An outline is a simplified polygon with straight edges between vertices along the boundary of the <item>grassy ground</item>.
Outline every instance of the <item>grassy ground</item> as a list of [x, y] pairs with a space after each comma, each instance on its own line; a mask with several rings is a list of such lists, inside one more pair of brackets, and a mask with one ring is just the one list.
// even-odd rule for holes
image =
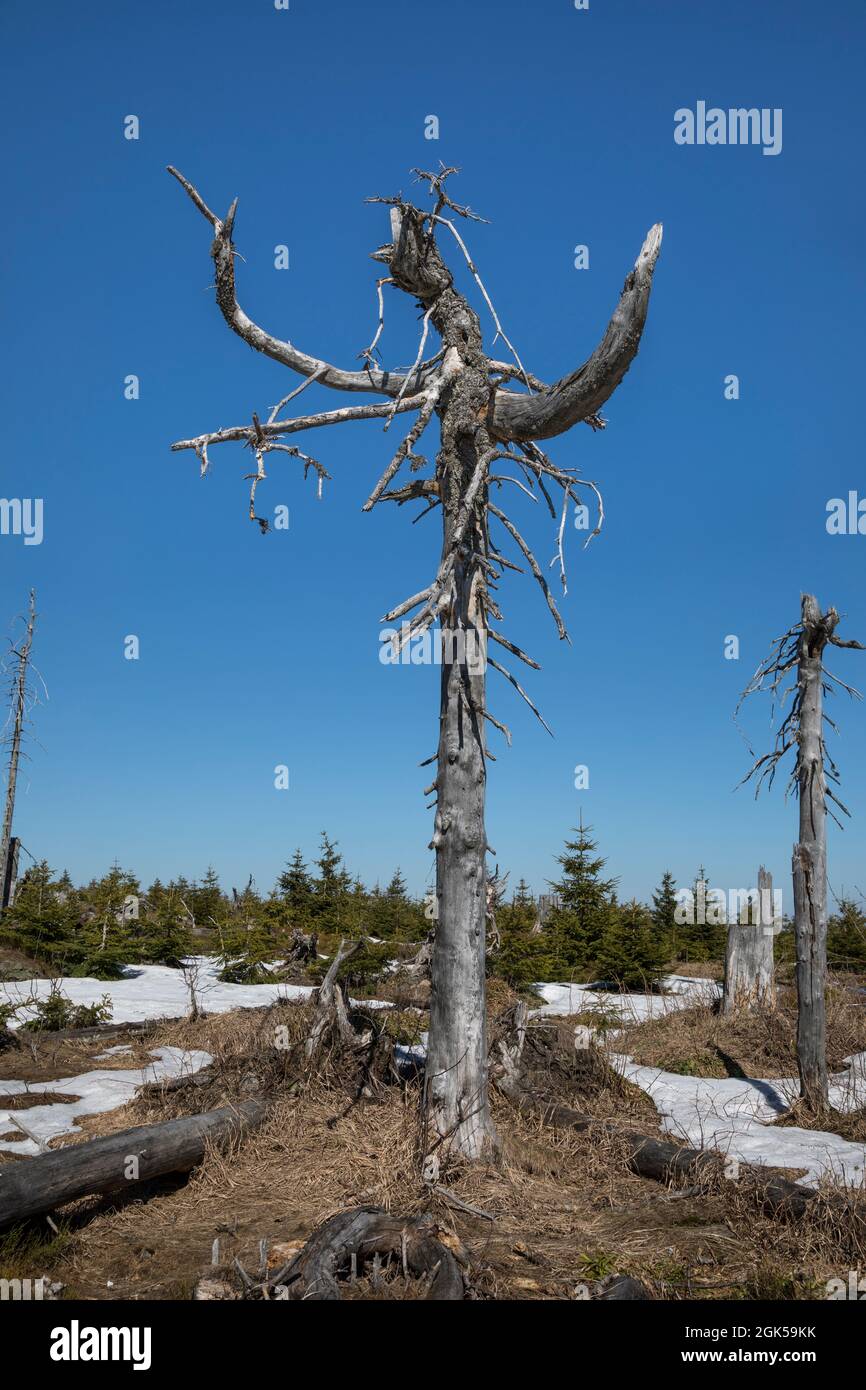
[[[310, 1012], [307, 1005], [284, 1005], [268, 1011], [243, 1011], [158, 1027], [146, 1044], [202, 1048], [215, 1058], [207, 1087], [177, 1092], [154, 1086], [122, 1109], [83, 1120], [83, 1132], [59, 1142], [72, 1142], [206, 1108], [249, 1094], [263, 1095], [272, 1104], [267, 1123], [228, 1154], [211, 1153], [190, 1179], [163, 1180], [122, 1199], [80, 1201], [65, 1210], [59, 1236], [42, 1221], [0, 1238], [0, 1277], [47, 1275], [65, 1285], [65, 1296], [99, 1299], [187, 1298], [219, 1236], [223, 1258], [256, 1266], [260, 1240], [271, 1241], [275, 1259], [328, 1216], [348, 1206], [371, 1203], [408, 1215], [428, 1208], [468, 1253], [472, 1289], [480, 1298], [555, 1299], [580, 1297], [583, 1285], [614, 1271], [634, 1274], [659, 1298], [822, 1298], [826, 1279], [843, 1274], [866, 1253], [851, 1248], [851, 1233], [838, 1220], [810, 1219], [791, 1224], [763, 1217], [757, 1192], [746, 1182], [673, 1191], [629, 1172], [624, 1148], [602, 1126], [585, 1133], [557, 1132], [497, 1097], [493, 1107], [504, 1150], [498, 1164], [445, 1167], [440, 1180], [448, 1192], [494, 1216], [492, 1222], [456, 1209], [425, 1187], [418, 1175], [416, 1145], [419, 1089], [391, 1086], [376, 1100], [355, 1102], [335, 1074], [325, 1084], [299, 1085], [288, 1063], [273, 1054], [274, 1027], [284, 1025], [292, 1039], [304, 1037]], [[618, 1118], [650, 1134], [659, 1132], [655, 1110], [643, 1094], [609, 1073], [607, 1080], [579, 1096], [579, 1108], [605, 1119]], [[47, 1074], [57, 1062], [85, 1071], [105, 1042], [79, 1043], [74, 1057], [42, 1040], [30, 1060]], [[379, 1292], [384, 1299], [412, 1296], [399, 1277]], [[568, 1023], [557, 1020], [542, 1027], [568, 1031]], [[15, 1058], [3, 1065], [13, 1075]]]
[[[796, 992], [791, 985], [779, 987], [775, 1008], [723, 1015], [716, 1006], [704, 1005], [687, 1009], [672, 1009], [662, 1017], [624, 1029], [616, 1038], [616, 1050], [632, 1057], [638, 1063], [688, 1075], [714, 1077], [743, 1076], [774, 1078], [796, 1075]], [[832, 979], [826, 992], [828, 1063], [832, 1071], [842, 1069], [845, 1058], [866, 1048], [866, 996], [857, 993], [857, 982], [846, 976]]]

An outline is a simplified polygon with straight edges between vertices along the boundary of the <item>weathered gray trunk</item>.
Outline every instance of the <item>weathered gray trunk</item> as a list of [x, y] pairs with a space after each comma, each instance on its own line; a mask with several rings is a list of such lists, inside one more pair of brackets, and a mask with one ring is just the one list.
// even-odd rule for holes
[[[436, 788], [437, 804], [433, 842], [436, 851], [438, 918], [433, 948], [426, 1093], [428, 1119], [436, 1133], [469, 1158], [479, 1158], [494, 1142], [488, 1100], [485, 995], [485, 946], [486, 942], [485, 713], [486, 622], [484, 569], [479, 559], [487, 554], [486, 512], [482, 505], [459, 550], [449, 606], [441, 615], [443, 650]], [[478, 418], [490, 395], [485, 370], [472, 358], [480, 349], [480, 329], [475, 315], [454, 292], [444, 295], [443, 339], [447, 328], [460, 342], [463, 367], [457, 375], [441, 413], [442, 442], [437, 467], [442, 502], [444, 551], [450, 550], [462, 505], [481, 454], [490, 442]]]
[[799, 841], [794, 847], [792, 862], [798, 1003], [797, 1047], [801, 1097], [806, 1106], [815, 1113], [829, 1106], [826, 1049], [825, 984], [826, 968], [827, 912], [825, 775], [824, 771], [822, 657], [828, 634], [816, 600], [807, 594], [803, 600], [803, 623], [798, 674], [800, 708], [797, 777], [799, 792]]
[[432, 957], [429, 1035], [425, 1087], [425, 1122], [448, 1146], [473, 1159], [482, 1156], [495, 1142], [488, 1101], [485, 993], [486, 830], [485, 685], [487, 614], [486, 566], [489, 562], [485, 485], [478, 486], [479, 466], [492, 446], [487, 425], [493, 392], [477, 314], [455, 287], [449, 271], [416, 211], [405, 207], [400, 214], [392, 210], [393, 243], [384, 253], [395, 283], [418, 298], [440, 338], [444, 352], [442, 389], [435, 406], [441, 427], [435, 486], [443, 517], [443, 560], [448, 557], [451, 577], [436, 606], [443, 640], [435, 822], [431, 846], [436, 851], [438, 914]]
[[0, 833], [0, 907], [5, 907], [10, 903], [14, 890], [10, 861], [14, 807], [27, 695], [27, 671], [35, 622], [35, 593], [31, 590], [26, 635], [18, 654], [18, 669], [13, 690], [12, 728], [7, 790], [2, 829]]
[[[436, 1131], [469, 1157], [479, 1157], [491, 1132], [487, 1098], [485, 994], [486, 870], [484, 716], [485, 670], [471, 669], [483, 654], [483, 610], [480, 603], [481, 576], [478, 565], [465, 555], [456, 566], [454, 599], [447, 615], [443, 649], [435, 832], [439, 913], [433, 948], [427, 1081], [428, 1114]], [[468, 662], [460, 650], [461, 634], [469, 634]], [[465, 462], [472, 466], [471, 449]], [[448, 509], [444, 523], [448, 534]]]
[[761, 1005], [772, 1006], [775, 1001], [774, 958], [774, 917], [772, 876], [762, 865], [758, 872], [758, 890], [757, 901], [748, 914], [751, 920], [730, 922], [728, 930], [725, 969], [723, 1012], [728, 1013]]

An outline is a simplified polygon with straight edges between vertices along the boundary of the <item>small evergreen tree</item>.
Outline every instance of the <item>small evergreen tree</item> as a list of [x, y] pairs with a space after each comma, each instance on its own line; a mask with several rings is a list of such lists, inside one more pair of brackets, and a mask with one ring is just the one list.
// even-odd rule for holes
[[297, 848], [292, 858], [278, 878], [276, 891], [283, 900], [289, 910], [291, 919], [297, 926], [303, 928], [309, 918], [314, 887], [312, 878], [309, 873], [300, 848]]
[[77, 895], [70, 884], [55, 882], [53, 871], [44, 859], [29, 868], [20, 881], [13, 906], [5, 910], [0, 923], [3, 939], [34, 957], [46, 961], [54, 969], [62, 971], [74, 967], [76, 955], [71, 939], [78, 926], [81, 909]]
[[217, 871], [209, 865], [201, 883], [192, 887], [186, 900], [197, 922], [202, 925], [209, 925], [216, 920], [225, 905]]
[[653, 894], [652, 919], [659, 937], [667, 943], [666, 947], [669, 959], [674, 960], [678, 958], [678, 935], [679, 929], [675, 915], [678, 904], [675, 881], [672, 874], [666, 870], [658, 888]]
[[627, 991], [651, 991], [657, 987], [663, 974], [667, 956], [668, 940], [656, 925], [652, 914], [641, 904], [633, 900], [618, 907], [612, 912], [598, 948], [597, 961], [599, 971], [606, 980]]
[[422, 905], [410, 898], [404, 877], [398, 867], [383, 893], [377, 888], [368, 896], [367, 911], [370, 934], [384, 939], [409, 941], [422, 939], [427, 932]]
[[219, 965], [218, 978], [223, 982], [237, 984], [254, 984], [264, 982], [272, 977], [268, 965], [275, 953], [275, 945], [260, 919], [243, 921], [237, 914], [223, 925], [220, 932], [220, 950], [217, 957]]
[[572, 978], [575, 974], [590, 975], [597, 971], [599, 949], [602, 938], [611, 921], [616, 880], [601, 877], [607, 859], [596, 854], [597, 845], [591, 836], [592, 826], [584, 826], [581, 816], [576, 839], [565, 843], [564, 852], [556, 858], [563, 871], [562, 879], [549, 884], [560, 899], [560, 906], [551, 909], [546, 926], [552, 960], [560, 978]]
[[828, 920], [828, 962], [832, 968], [849, 971], [866, 972], [866, 914], [854, 900], [844, 897], [839, 900], [837, 912]]
[[319, 857], [315, 862], [320, 873], [314, 882], [311, 903], [311, 912], [316, 922], [316, 930], [338, 932], [345, 926], [345, 912], [348, 896], [352, 887], [352, 879], [346, 869], [336, 843], [323, 830]]
[[692, 921], [683, 925], [680, 930], [680, 957], [692, 961], [724, 961], [726, 952], [727, 938], [726, 911], [717, 900], [709, 882], [706, 870], [701, 866], [693, 886], [693, 904]]
[[179, 968], [186, 957], [192, 954], [193, 948], [190, 932], [191, 922], [186, 902], [173, 894], [167, 894], [155, 905], [150, 905], [138, 939], [139, 957], [148, 962]]
[[536, 921], [536, 905], [522, 879], [511, 904], [500, 904], [497, 910], [496, 919], [501, 945], [487, 957], [489, 973], [505, 980], [518, 991], [535, 982], [549, 980], [556, 971], [556, 967], [550, 956], [551, 945], [548, 933], [533, 931]]
[[515, 889], [513, 900], [513, 905], [521, 907], [534, 906], [534, 900], [529, 887], [524, 878], [521, 877]]

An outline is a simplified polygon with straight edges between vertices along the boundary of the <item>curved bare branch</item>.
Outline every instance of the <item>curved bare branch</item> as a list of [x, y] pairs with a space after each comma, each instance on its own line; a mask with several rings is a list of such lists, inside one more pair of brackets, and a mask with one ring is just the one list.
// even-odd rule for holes
[[662, 243], [662, 225], [656, 223], [648, 233], [634, 267], [626, 279], [618, 305], [597, 348], [580, 368], [534, 396], [498, 390], [492, 408], [491, 432], [502, 441], [528, 441], [553, 437], [596, 414], [621, 381], [637, 353], [647, 313], [654, 269]]
[[273, 337], [252, 321], [240, 306], [236, 296], [232, 232], [237, 203], [235, 199], [224, 221], [217, 217], [205, 203], [193, 185], [173, 166], [167, 166], [168, 172], [179, 182], [198, 209], [215, 230], [211, 253], [215, 268], [217, 302], [227, 325], [251, 347], [306, 377], [316, 375], [320, 384], [339, 390], [355, 392], [375, 392], [389, 396], [399, 396], [411, 379], [413, 392], [422, 384], [425, 374], [423, 365], [415, 375], [396, 374], [376, 368], [370, 360], [361, 371], [346, 371], [301, 351], [290, 342]]

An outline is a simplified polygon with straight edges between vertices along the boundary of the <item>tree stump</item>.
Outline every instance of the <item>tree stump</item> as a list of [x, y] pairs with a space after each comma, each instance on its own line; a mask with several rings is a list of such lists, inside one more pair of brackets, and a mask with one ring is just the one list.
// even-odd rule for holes
[[728, 927], [723, 1004], [723, 1012], [727, 1014], [743, 1009], [749, 1010], [759, 1005], [772, 1007], [775, 1001], [774, 954], [774, 918], [772, 876], [762, 865], [758, 873], [758, 897], [751, 913], [753, 920], [749, 922], [731, 922]]

